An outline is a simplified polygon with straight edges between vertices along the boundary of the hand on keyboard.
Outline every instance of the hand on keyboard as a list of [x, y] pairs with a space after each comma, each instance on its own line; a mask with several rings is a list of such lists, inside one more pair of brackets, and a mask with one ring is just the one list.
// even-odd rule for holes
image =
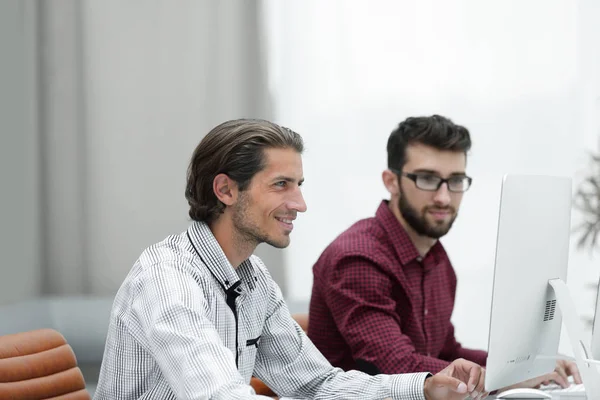
[[[557, 361], [556, 366], [554, 372], [564, 379], [558, 380], [552, 379], [556, 383], [560, 385], [564, 388], [569, 387], [573, 382], [576, 384], [581, 384], [582, 382], [579, 370], [575, 362], [561, 359]], [[542, 383], [546, 385], [551, 384], [551, 380], [547, 380]]]
[[564, 360], [558, 360], [556, 366], [555, 370], [551, 373], [535, 378], [533, 378], [515, 385], [503, 389], [500, 391], [516, 388], [538, 388], [541, 386], [547, 387], [553, 385], [557, 388], [565, 389], [570, 387], [572, 382], [577, 385], [582, 383], [579, 371], [575, 363], [575, 362]]
[[554, 399], [555, 398], [560, 399], [562, 395], [566, 398], [576, 398], [578, 397], [585, 398], [585, 389], [583, 384], [572, 384], [568, 387], [564, 388], [559, 385], [555, 384], [550, 384], [548, 385], [544, 385], [540, 387], [540, 390], [552, 395]]

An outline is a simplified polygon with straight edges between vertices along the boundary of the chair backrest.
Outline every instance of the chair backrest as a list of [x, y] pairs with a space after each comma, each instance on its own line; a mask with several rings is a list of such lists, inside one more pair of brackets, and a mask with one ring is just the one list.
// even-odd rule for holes
[[303, 330], [304, 332], [308, 332], [308, 323], [309, 319], [307, 313], [297, 313], [292, 315], [293, 319], [298, 323]]
[[61, 334], [53, 329], [41, 329], [32, 331], [0, 336], [0, 399], [11, 400], [15, 399], [24, 400], [57, 399], [64, 400], [90, 400], [90, 395], [85, 389], [85, 381], [79, 368], [73, 351]]

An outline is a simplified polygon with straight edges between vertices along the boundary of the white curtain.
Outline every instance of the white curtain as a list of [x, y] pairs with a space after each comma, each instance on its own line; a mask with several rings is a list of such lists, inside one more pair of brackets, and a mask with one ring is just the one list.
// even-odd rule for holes
[[0, 273], [0, 304], [35, 296], [39, 292], [41, 277], [39, 272], [40, 256], [39, 223], [40, 219], [39, 200], [39, 159], [37, 151], [39, 145], [36, 130], [36, 111], [37, 107], [35, 92], [36, 71], [35, 64], [35, 35], [32, 4], [27, 2], [14, 1], [0, 1], [0, 49], [2, 60], [0, 64]]

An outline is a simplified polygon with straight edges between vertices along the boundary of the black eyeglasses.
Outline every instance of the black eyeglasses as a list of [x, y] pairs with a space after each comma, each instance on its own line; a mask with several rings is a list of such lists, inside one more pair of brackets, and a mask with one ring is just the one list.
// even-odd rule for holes
[[472, 178], [465, 175], [456, 175], [445, 179], [433, 173], [408, 173], [394, 169], [389, 169], [398, 175], [406, 177], [414, 182], [417, 188], [422, 190], [435, 192], [446, 182], [449, 192], [462, 193], [466, 191], [470, 188], [472, 182]]

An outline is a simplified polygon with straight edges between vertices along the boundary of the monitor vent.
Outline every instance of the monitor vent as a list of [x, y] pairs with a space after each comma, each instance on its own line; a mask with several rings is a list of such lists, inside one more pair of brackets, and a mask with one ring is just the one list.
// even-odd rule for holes
[[544, 322], [553, 320], [554, 318], [555, 311], [556, 305], [556, 299], [547, 301], [545, 309], [544, 318], [543, 320]]

